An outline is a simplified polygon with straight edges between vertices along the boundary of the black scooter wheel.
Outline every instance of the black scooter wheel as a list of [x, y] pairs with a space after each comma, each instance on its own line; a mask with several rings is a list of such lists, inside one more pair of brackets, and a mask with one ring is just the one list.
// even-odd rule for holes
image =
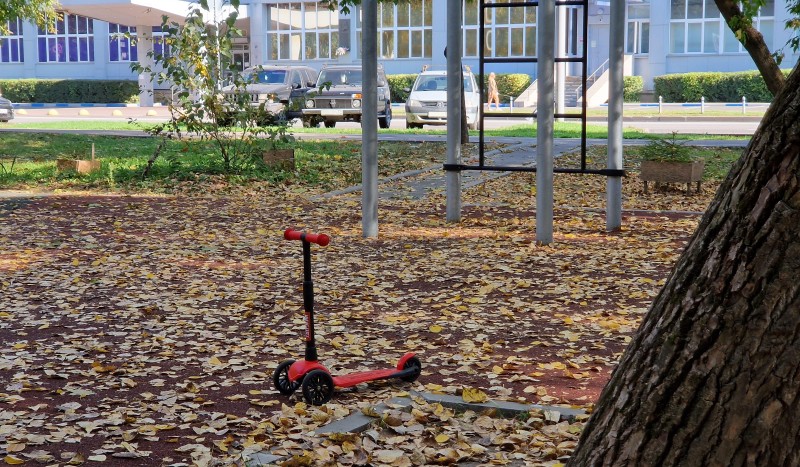
[[411, 374], [400, 378], [404, 381], [408, 382], [412, 382], [416, 380], [420, 376], [422, 367], [421, 362], [417, 357], [412, 357], [407, 360], [403, 366], [404, 371], [405, 370], [410, 368], [414, 368], [416, 370]]
[[296, 360], [289, 359], [281, 362], [275, 370], [273, 376], [273, 382], [276, 389], [283, 395], [290, 395], [296, 391], [301, 386], [301, 382], [300, 380], [293, 382], [289, 378], [289, 368]]
[[334, 389], [333, 377], [325, 371], [317, 369], [306, 374], [302, 383], [302, 389], [304, 397], [307, 403], [311, 405], [322, 405], [328, 402], [332, 397]]

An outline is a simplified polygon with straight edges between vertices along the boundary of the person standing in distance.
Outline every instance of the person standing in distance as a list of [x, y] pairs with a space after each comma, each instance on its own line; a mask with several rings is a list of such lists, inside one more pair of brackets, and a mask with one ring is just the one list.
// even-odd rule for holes
[[499, 109], [500, 103], [499, 94], [494, 72], [490, 72], [488, 79], [488, 107], [491, 111], [491, 105], [494, 101], [497, 109]]

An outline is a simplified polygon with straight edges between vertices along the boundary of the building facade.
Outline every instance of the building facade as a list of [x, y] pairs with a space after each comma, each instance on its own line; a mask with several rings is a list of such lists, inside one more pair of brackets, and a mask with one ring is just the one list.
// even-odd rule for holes
[[[160, 15], [155, 15], [123, 24], [126, 15], [107, 13], [144, 0], [61, 0], [66, 13], [54, 31], [45, 31], [28, 22], [11, 21], [7, 25], [10, 33], [0, 38], [0, 79], [29, 78], [138, 79], [130, 68], [130, 63], [142, 59], [136, 34], [152, 32], [154, 48], [159, 49]], [[664, 74], [697, 71], [742, 71], [755, 69], [752, 60], [728, 28], [712, 0], [626, 0], [626, 51], [633, 59], [632, 74], [644, 76], [645, 90], [652, 89], [653, 78]], [[244, 66], [288, 62], [301, 62], [316, 68], [330, 62], [356, 62], [360, 60], [361, 12], [357, 7], [347, 14], [329, 10], [317, 1], [241, 0], [247, 16], [239, 22], [246, 35], [235, 44], [235, 58]], [[398, 3], [383, 2], [378, 5], [378, 54], [387, 74], [417, 73], [424, 65], [445, 65], [447, 2], [430, 0], [407, 0]], [[503, 58], [531, 57], [536, 55], [536, 7], [500, 7], [485, 10], [484, 52], [486, 57]], [[589, 73], [602, 66], [608, 57], [609, 16], [612, 1], [589, 0], [587, 38], [583, 37], [583, 10], [579, 6], [559, 7], [561, 56], [579, 56], [587, 40]], [[780, 50], [792, 35], [783, 28], [788, 16], [785, 0], [768, 0], [755, 22], [771, 50]], [[465, 64], [477, 69], [478, 64], [480, 7], [478, 0], [464, 0], [462, 42]], [[518, 62], [486, 65], [487, 72], [536, 74], [536, 64]], [[797, 54], [787, 49], [786, 65], [791, 66], [799, 59]], [[570, 65], [569, 74], [579, 74], [578, 66]], [[92, 8], [91, 1], [102, 2], [103, 8]]]

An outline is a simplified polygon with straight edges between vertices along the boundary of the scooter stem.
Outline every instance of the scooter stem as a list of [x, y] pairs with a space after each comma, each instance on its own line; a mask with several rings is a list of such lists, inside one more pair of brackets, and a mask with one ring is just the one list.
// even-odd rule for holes
[[306, 320], [306, 337], [305, 360], [310, 361], [318, 361], [317, 351], [315, 343], [314, 320], [314, 314], [313, 310], [314, 300], [313, 283], [311, 275], [311, 263], [310, 242], [302, 238], [303, 249], [304, 269], [303, 294]]

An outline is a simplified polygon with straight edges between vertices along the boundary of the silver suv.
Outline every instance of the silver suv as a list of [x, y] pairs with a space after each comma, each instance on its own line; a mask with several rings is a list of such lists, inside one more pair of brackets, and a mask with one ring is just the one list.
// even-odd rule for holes
[[[307, 93], [304, 107], [302, 111], [304, 126], [317, 126], [321, 121], [329, 128], [335, 127], [337, 122], [346, 121], [360, 122], [362, 115], [362, 93], [363, 77], [361, 65], [331, 65], [323, 67], [316, 81], [317, 87]], [[377, 82], [378, 87], [377, 105], [378, 119], [380, 128], [389, 128], [392, 116], [390, 88], [383, 67], [379, 64]]]
[[[316, 70], [307, 66], [287, 65], [262, 65], [248, 68], [243, 71], [244, 78], [247, 84], [244, 91], [250, 95], [251, 105], [256, 106], [265, 105], [266, 110], [276, 114], [285, 109], [287, 118], [298, 118], [302, 116], [301, 110], [304, 94], [315, 85], [317, 74]], [[232, 92], [233, 86], [223, 88], [223, 91]]]

